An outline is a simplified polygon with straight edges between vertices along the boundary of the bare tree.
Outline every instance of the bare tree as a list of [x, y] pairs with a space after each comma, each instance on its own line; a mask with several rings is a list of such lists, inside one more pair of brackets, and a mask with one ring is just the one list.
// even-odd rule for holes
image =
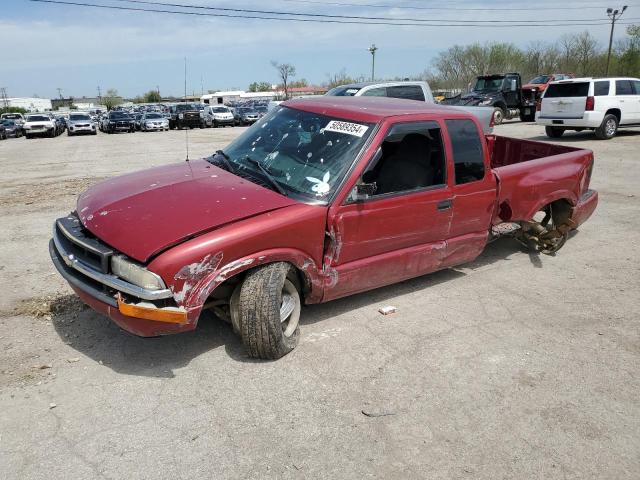
[[289, 98], [288, 91], [289, 78], [296, 76], [296, 70], [294, 66], [290, 64], [286, 63], [279, 63], [272, 59], [271, 64], [277, 71], [282, 83], [284, 94], [285, 99]]

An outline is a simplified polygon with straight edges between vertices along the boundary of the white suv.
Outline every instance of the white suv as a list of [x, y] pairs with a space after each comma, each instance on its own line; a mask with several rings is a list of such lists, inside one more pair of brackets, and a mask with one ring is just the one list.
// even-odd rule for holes
[[558, 138], [567, 130], [581, 131], [586, 129], [593, 130], [598, 139], [609, 139], [615, 136], [619, 126], [640, 126], [640, 79], [619, 77], [617, 78], [581, 78], [552, 82], [546, 90], [536, 113], [536, 123], [546, 126], [546, 134], [552, 138]]

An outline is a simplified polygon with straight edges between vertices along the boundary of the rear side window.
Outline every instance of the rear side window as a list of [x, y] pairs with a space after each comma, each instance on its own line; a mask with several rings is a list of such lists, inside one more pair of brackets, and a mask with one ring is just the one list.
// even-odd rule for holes
[[633, 81], [635, 92], [636, 95], [640, 95], [640, 81]]
[[387, 91], [386, 87], [381, 87], [379, 88], [374, 88], [363, 92], [362, 96], [367, 96], [386, 97], [387, 95]]
[[616, 83], [616, 95], [634, 95], [634, 91], [633, 86], [631, 81], [627, 80], [617, 80]]
[[451, 141], [453, 150], [455, 173], [455, 180], [456, 184], [464, 184], [483, 179], [485, 174], [484, 163], [484, 156], [479, 132], [474, 122], [470, 120], [465, 119], [463, 120], [445, 120]]
[[404, 85], [402, 86], [393, 86], [387, 87], [387, 96], [394, 98], [416, 100], [421, 101], [425, 101], [424, 93], [421, 87], [417, 85]]
[[595, 82], [594, 83], [594, 95], [597, 96], [605, 96], [609, 95], [610, 86], [610, 82], [608, 81], [597, 81]]
[[545, 93], [545, 98], [577, 97], [588, 97], [589, 83], [587, 82], [579, 82], [577, 83], [572, 83], [550, 84]]

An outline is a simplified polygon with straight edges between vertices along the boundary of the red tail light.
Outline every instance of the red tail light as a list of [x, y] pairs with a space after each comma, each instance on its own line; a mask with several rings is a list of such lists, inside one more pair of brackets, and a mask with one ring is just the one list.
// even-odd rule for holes
[[595, 99], [593, 96], [589, 96], [586, 100], [585, 110], [588, 111], [594, 111]]
[[540, 98], [538, 98], [536, 102], [536, 112], [540, 112], [541, 110], [541, 103], [542, 99]]

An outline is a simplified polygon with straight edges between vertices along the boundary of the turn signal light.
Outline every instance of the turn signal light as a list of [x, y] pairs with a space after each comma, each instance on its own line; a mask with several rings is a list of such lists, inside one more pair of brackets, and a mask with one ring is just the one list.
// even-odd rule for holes
[[117, 296], [118, 309], [120, 313], [126, 316], [143, 319], [169, 323], [173, 323], [182, 324], [187, 322], [187, 312], [183, 310], [175, 308], [155, 308], [125, 303], [120, 295]]
[[595, 99], [593, 96], [589, 96], [586, 100], [585, 110], [588, 111], [593, 111], [594, 109], [595, 103]]

